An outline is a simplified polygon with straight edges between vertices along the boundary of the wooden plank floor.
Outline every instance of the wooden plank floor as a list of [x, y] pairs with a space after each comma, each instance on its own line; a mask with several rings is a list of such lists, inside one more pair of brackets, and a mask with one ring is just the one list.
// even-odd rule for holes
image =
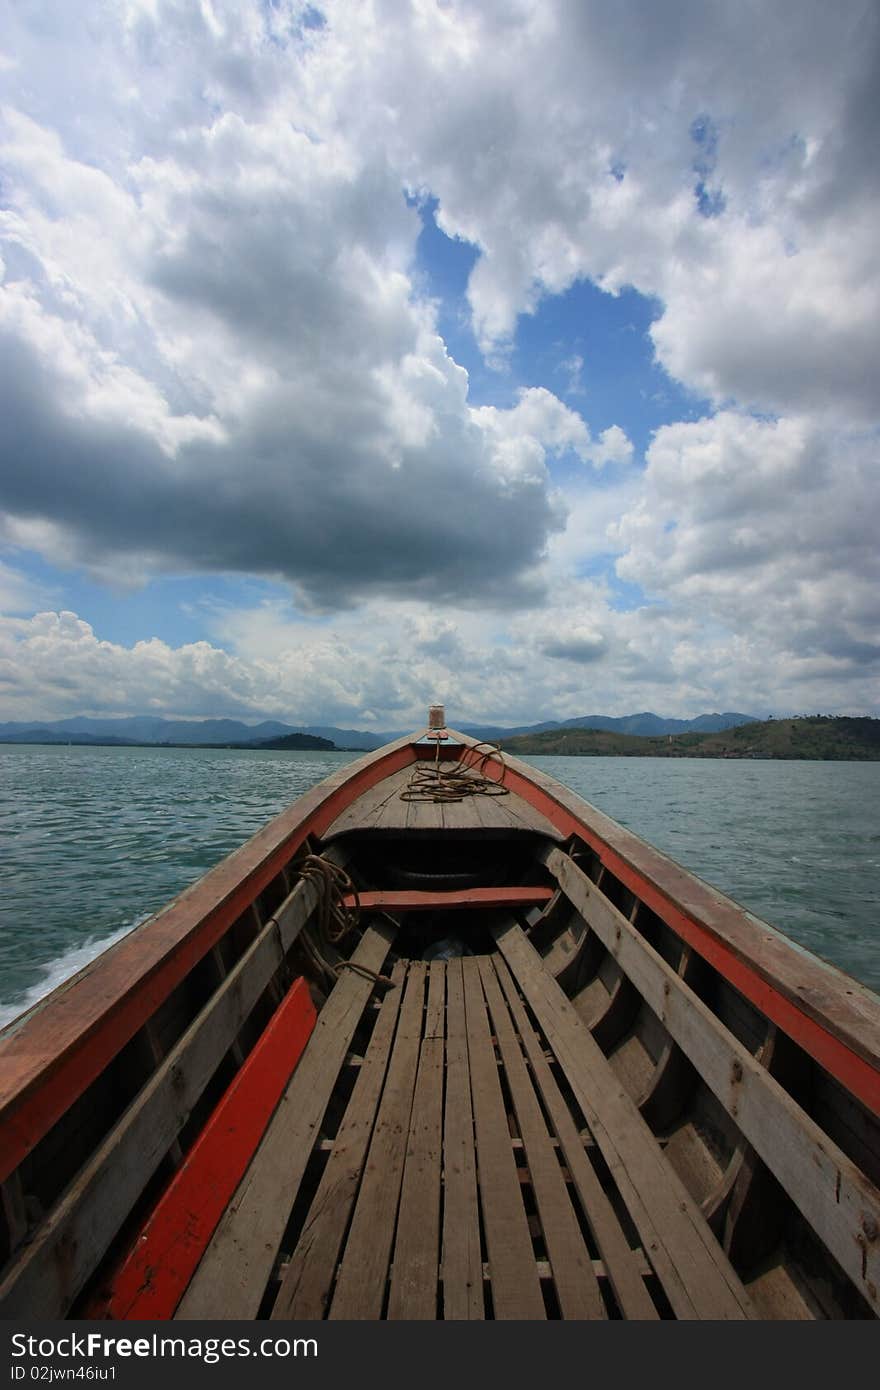
[[326, 842], [355, 829], [397, 834], [439, 831], [525, 832], [538, 833], [560, 843], [564, 838], [547, 818], [530, 806], [524, 798], [512, 791], [504, 795], [474, 795], [455, 802], [440, 803], [406, 800], [401, 797], [416, 769], [434, 766], [429, 762], [421, 762], [398, 771], [361, 795], [331, 824], [324, 837]]
[[[749, 1299], [711, 1233], [595, 1044], [583, 1046], [579, 1021], [521, 934], [499, 932], [500, 953], [445, 962], [398, 961], [376, 1009], [364, 1007], [358, 1037], [373, 1023], [362, 1056], [351, 1057], [347, 1102], [312, 1125], [313, 1149], [296, 1193], [291, 1191], [289, 1167], [279, 1149], [271, 1166], [285, 1177], [269, 1192], [262, 1160], [261, 1200], [273, 1214], [275, 1261], [240, 1304], [253, 1317], [350, 1319], [736, 1318], [750, 1315]], [[199, 1316], [220, 1316], [241, 1298], [239, 1249], [232, 1263], [210, 1259], [197, 1280]], [[182, 1313], [193, 1316], [193, 1286]], [[327, 1078], [317, 1089], [329, 1096]]]

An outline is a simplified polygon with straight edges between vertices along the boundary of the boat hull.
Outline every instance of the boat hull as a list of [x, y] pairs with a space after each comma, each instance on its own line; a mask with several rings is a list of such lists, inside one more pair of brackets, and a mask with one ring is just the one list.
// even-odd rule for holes
[[[411, 736], [351, 764], [311, 791], [167, 907], [0, 1035], [1, 1308], [6, 1316], [179, 1317], [862, 1317], [876, 1315], [880, 1210], [880, 1001], [537, 770], [445, 730], [445, 738]], [[484, 785], [475, 795], [435, 799], [429, 789], [453, 770]]]

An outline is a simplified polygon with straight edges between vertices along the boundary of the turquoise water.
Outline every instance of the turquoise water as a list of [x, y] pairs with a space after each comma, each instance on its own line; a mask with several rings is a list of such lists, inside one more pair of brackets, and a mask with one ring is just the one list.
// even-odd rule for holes
[[[237, 750], [7, 746], [0, 749], [0, 1026], [186, 887], [309, 787], [358, 755], [344, 753], [260, 752]], [[877, 909], [880, 862], [880, 764], [553, 757], [533, 759], [536, 764], [791, 937], [880, 991], [880, 928]]]

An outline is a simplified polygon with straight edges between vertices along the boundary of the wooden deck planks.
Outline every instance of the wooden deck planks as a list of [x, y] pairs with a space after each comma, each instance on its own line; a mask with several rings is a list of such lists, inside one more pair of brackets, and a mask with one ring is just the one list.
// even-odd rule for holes
[[595, 1240], [613, 1291], [624, 1317], [629, 1319], [656, 1320], [658, 1313], [642, 1279], [639, 1256], [630, 1247], [619, 1221], [584, 1148], [584, 1143], [545, 1057], [543, 1045], [531, 1026], [507, 966], [499, 956], [493, 962], [530, 1065], [532, 1077], [543, 1102], [558, 1140], [575, 1189]]
[[[358, 1023], [373, 987], [373, 981], [352, 970], [344, 971], [320, 1013], [313, 1034], [254, 1159], [220, 1223], [176, 1314], [178, 1319], [239, 1319], [256, 1317], [273, 1266], [283, 1233], [325, 1110]], [[395, 930], [383, 924], [366, 931], [351, 960], [369, 971], [381, 971]]]
[[366, 791], [338, 816], [324, 834], [325, 843], [351, 831], [366, 830], [395, 834], [429, 832], [444, 830], [467, 832], [480, 830], [537, 833], [559, 843], [564, 837], [544, 815], [516, 792], [498, 796], [474, 795], [460, 801], [444, 802], [402, 800], [401, 794], [408, 784], [416, 766], [430, 766], [424, 761], [397, 771], [382, 782]]
[[443, 1314], [446, 1320], [478, 1320], [484, 1318], [484, 1300], [473, 1116], [461, 960], [455, 959], [447, 963], [446, 1089], [443, 1142], [444, 1204], [442, 1252]]
[[641, 1236], [646, 1253], [678, 1318], [734, 1319], [755, 1316], [748, 1295], [680, 1179], [671, 1168], [633, 1102], [614, 1075], [605, 1057], [557, 983], [549, 976], [519, 927], [507, 926], [496, 931], [497, 942], [563, 1070]]
[[479, 962], [480, 973], [523, 1145], [560, 1309], [564, 1318], [599, 1319], [607, 1316], [589, 1255], [567, 1188], [563, 1173], [512, 1024], [509, 1012], [490, 957], [480, 957]]
[[353, 801], [333, 822], [324, 836], [325, 842], [349, 831], [361, 829], [380, 815], [387, 803], [399, 795], [399, 791], [411, 774], [411, 767], [403, 770], [381, 781]]
[[397, 961], [392, 972], [394, 987], [385, 994], [354, 1090], [337, 1133], [327, 1164], [272, 1310], [272, 1319], [321, 1319], [325, 1315], [343, 1242], [357, 1193], [385, 1077], [400, 1008], [406, 967], [404, 961]]
[[547, 1317], [513, 1152], [483, 992], [477, 957], [462, 959], [468, 1045], [475, 1130], [480, 1199], [486, 1236], [494, 1315], [496, 1319], [538, 1320]]
[[670, 966], [569, 857], [552, 848], [543, 857], [565, 893], [609, 951], [625, 977], [664, 1024], [670, 1038], [726, 1108], [732, 1106], [738, 1128], [802, 1212], [810, 1228], [824, 1243], [874, 1310], [880, 1308], [880, 1254], [876, 1240], [864, 1242], [864, 1230], [880, 1228], [880, 1203], [877, 1191], [847, 1156], [769, 1073], [767, 1067], [727, 1029], [690, 986], [682, 971]]
[[446, 964], [437, 960], [429, 966], [428, 996], [406, 1155], [393, 1260], [388, 1312], [388, 1319], [436, 1319], [438, 1310], [441, 1186]]
[[388, 1268], [398, 1208], [420, 1048], [426, 969], [423, 962], [413, 961], [409, 967], [397, 1033], [374, 1130], [329, 1315], [331, 1319], [374, 1320], [382, 1317]]
[[[677, 1317], [747, 1317], [751, 1305], [728, 1261], [595, 1043], [518, 927], [495, 928], [502, 954], [440, 962], [397, 962], [394, 988], [384, 996], [366, 1055], [271, 1315], [299, 1319], [481, 1319], [488, 1290], [495, 1319], [544, 1319], [554, 1298], [562, 1318], [593, 1319], [608, 1316], [601, 1278], [625, 1318], [659, 1316], [644, 1279], [649, 1272], [659, 1280]], [[256, 1315], [324, 1109], [355, 1026], [351, 1019], [335, 1028], [333, 1057], [307, 1068], [310, 1044], [279, 1111], [178, 1312], [179, 1317]], [[548, 1062], [548, 1048], [558, 1061], [644, 1245], [634, 1252], [584, 1145], [585, 1141]], [[364, 1007], [371, 983], [352, 974], [335, 989], [318, 1020], [328, 1027], [330, 1005], [359, 983]]]

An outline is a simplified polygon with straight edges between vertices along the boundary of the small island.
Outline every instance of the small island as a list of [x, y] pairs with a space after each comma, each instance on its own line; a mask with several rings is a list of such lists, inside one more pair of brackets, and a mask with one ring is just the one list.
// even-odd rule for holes
[[500, 740], [500, 747], [516, 755], [694, 757], [742, 759], [831, 760], [880, 760], [880, 718], [816, 715], [751, 722], [718, 732], [692, 732], [654, 736], [621, 734], [606, 730], [564, 727], [541, 733], [520, 735]]
[[319, 736], [302, 733], [289, 734], [241, 746], [270, 750], [302, 750], [325, 751], [339, 751], [336, 744], [330, 740]]

